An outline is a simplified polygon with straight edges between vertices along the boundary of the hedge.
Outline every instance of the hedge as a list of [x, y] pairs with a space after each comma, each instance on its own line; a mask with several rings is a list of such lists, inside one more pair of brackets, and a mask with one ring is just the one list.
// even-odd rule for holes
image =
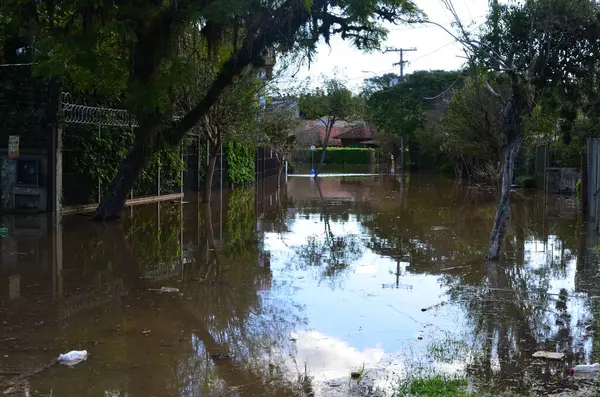
[[[375, 150], [370, 148], [347, 148], [333, 147], [327, 149], [325, 164], [369, 164], [375, 162]], [[299, 150], [294, 153], [293, 157], [294, 161], [302, 163], [307, 163], [311, 162], [311, 150]], [[314, 152], [314, 158], [315, 164], [320, 161], [322, 149], [318, 147]]]

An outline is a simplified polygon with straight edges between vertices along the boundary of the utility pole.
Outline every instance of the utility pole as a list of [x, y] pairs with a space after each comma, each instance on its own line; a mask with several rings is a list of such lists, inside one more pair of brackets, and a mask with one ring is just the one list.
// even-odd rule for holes
[[396, 63], [392, 64], [395, 66], [399, 65], [400, 67], [400, 81], [402, 81], [404, 77], [404, 65], [409, 62], [404, 60], [404, 53], [406, 52], [417, 51], [417, 49], [413, 47], [411, 48], [389, 48], [384, 51], [387, 52], [398, 52], [400, 55], [400, 61]]
[[[414, 47], [410, 48], [389, 48], [384, 51], [387, 52], [398, 52], [400, 55], [400, 61], [393, 64], [394, 66], [399, 65], [400, 67], [400, 71], [399, 82], [402, 82], [404, 79], [404, 66], [407, 62], [404, 58], [404, 53], [407, 52], [417, 51], [418, 50]], [[406, 156], [407, 136], [402, 134], [401, 141], [401, 146], [400, 161], [402, 173], [404, 174], [406, 170]], [[402, 174], [402, 179], [404, 176]]]

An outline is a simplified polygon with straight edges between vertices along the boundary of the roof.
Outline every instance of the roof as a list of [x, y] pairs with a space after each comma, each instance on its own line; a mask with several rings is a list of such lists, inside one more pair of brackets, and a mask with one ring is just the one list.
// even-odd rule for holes
[[372, 140], [375, 131], [375, 127], [369, 124], [361, 123], [362, 124], [346, 127], [343, 132], [335, 136], [338, 139], [343, 139], [366, 140]]
[[[323, 123], [319, 120], [311, 120], [305, 122], [303, 126], [296, 134], [297, 137], [303, 136], [311, 141], [310, 143], [318, 146], [322, 146], [326, 135], [326, 129]], [[337, 136], [343, 132], [347, 125], [346, 121], [336, 121], [331, 131], [328, 143], [328, 147], [337, 147], [342, 146], [341, 141]]]

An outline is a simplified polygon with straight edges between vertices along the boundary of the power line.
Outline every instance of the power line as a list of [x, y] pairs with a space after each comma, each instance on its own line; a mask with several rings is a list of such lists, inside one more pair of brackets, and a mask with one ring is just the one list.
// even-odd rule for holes
[[[402, 28], [393, 28], [387, 29], [391, 32], [398, 32], [409, 31], [428, 28], [434, 28], [434, 26], [429, 23], [423, 22], [425, 23], [421, 23], [417, 26], [414, 26]], [[482, 14], [473, 18], [472, 17], [470, 22], [475, 22], [480, 19], [483, 18], [487, 17], [487, 14]], [[450, 23], [444, 24], [439, 24], [442, 26], [447, 27], [451, 27], [454, 25], [454, 21]]]
[[[414, 62], [420, 60], [433, 54], [452, 44], [457, 43], [457, 39], [454, 39], [449, 42], [436, 49], [417, 58], [412, 61]], [[471, 33], [479, 27], [482, 25], [480, 24], [468, 31], [468, 33]]]
[[450, 45], [456, 43], [457, 41], [455, 40], [453, 40], [432, 51], [414, 59], [413, 60], [412, 62], [415, 62], [422, 59], [434, 54]]
[[[385, 70], [377, 73], [373, 72], [374, 76], [375, 77], [379, 77], [380, 75], [384, 75], [384, 74], [393, 72], [396, 68], [392, 68]], [[370, 77], [366, 77], [364, 73], [363, 75], [346, 79], [349, 81], [351, 81], [361, 79], [366, 79]]]

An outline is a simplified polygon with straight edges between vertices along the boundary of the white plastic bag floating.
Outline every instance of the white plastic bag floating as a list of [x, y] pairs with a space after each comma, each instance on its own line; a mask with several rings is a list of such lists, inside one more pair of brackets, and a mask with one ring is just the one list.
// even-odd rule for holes
[[155, 291], [163, 293], [178, 293], [180, 289], [171, 287], [164, 287], [164, 286], [159, 289], [156, 289], [150, 288], [149, 291]]
[[88, 356], [88, 352], [85, 350], [80, 351], [71, 351], [64, 354], [60, 354], [58, 358], [58, 362], [64, 365], [69, 366], [73, 366], [81, 362], [86, 360]]

